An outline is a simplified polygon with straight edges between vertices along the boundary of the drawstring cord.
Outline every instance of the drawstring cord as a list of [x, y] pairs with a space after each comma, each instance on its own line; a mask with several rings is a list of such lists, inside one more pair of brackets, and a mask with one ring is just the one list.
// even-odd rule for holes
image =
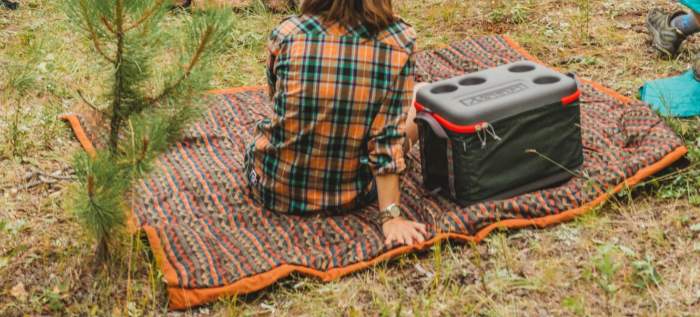
[[481, 147], [482, 149], [486, 147], [487, 143], [487, 136], [484, 129], [478, 129], [476, 132], [478, 138], [481, 144]]
[[[481, 149], [485, 148], [487, 144], [488, 136], [490, 136], [495, 140], [499, 142], [503, 139], [499, 136], [497, 134], [494, 127], [489, 123], [484, 123], [484, 124], [483, 128], [477, 129], [476, 133], [479, 140], [481, 144]], [[465, 153], [466, 151], [466, 145], [465, 147]]]
[[500, 141], [502, 140], [501, 137], [498, 136], [493, 125], [487, 123], [486, 130], [487, 133], [493, 137], [496, 141]]

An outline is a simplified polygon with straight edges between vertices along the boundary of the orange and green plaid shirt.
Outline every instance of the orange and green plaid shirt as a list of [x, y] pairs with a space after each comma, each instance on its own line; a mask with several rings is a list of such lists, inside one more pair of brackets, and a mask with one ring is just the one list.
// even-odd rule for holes
[[412, 100], [414, 69], [413, 54], [415, 43], [415, 33], [409, 25], [399, 20], [380, 32], [372, 35], [362, 26], [349, 29], [338, 24], [328, 25], [316, 17], [302, 15], [289, 18], [281, 23], [271, 34], [269, 45], [270, 55], [267, 73], [270, 91], [274, 104], [274, 116], [261, 122], [247, 154], [247, 172], [251, 184], [266, 208], [280, 212], [305, 214], [322, 211], [342, 211], [361, 207], [375, 200], [374, 175], [401, 173], [405, 168], [403, 148], [406, 113]]

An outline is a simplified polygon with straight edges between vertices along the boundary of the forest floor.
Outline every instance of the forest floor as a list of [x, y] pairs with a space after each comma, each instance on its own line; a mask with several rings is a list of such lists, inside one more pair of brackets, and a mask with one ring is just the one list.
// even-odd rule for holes
[[[612, 201], [571, 222], [540, 230], [497, 231], [476, 247], [449, 242], [419, 254], [408, 255], [329, 284], [310, 278], [295, 276], [256, 294], [224, 300], [186, 312], [167, 313], [167, 297], [161, 277], [144, 246], [134, 247], [132, 267], [120, 263], [111, 273], [93, 273], [94, 244], [65, 207], [65, 192], [72, 183], [69, 166], [75, 152], [82, 151], [65, 124], [57, 120], [56, 115], [79, 109], [78, 89], [94, 97], [102, 89], [87, 41], [70, 25], [60, 7], [61, 0], [22, 0], [18, 11], [0, 10], [0, 316], [74, 315], [175, 316], [284, 316], [373, 315], [392, 316], [511, 315], [564, 316], [688, 316], [700, 314], [700, 204], [698, 169], [689, 169], [674, 177], [616, 197]], [[400, 14], [417, 28], [422, 49], [436, 48], [470, 36], [506, 33], [543, 61], [605, 85], [633, 98], [645, 80], [678, 74], [688, 68], [694, 52], [700, 51], [699, 39], [690, 39], [679, 59], [661, 61], [648, 48], [644, 19], [650, 8], [678, 9], [672, 0], [511, 0], [489, 1], [439, 0], [395, 0]], [[236, 21], [227, 38], [227, 51], [218, 61], [213, 85], [219, 87], [264, 84], [265, 41], [270, 30], [285, 15], [268, 13], [259, 3], [235, 13]], [[686, 141], [692, 162], [700, 158], [697, 144], [699, 120], [668, 120]], [[167, 18], [174, 25], [187, 14], [179, 13]]]

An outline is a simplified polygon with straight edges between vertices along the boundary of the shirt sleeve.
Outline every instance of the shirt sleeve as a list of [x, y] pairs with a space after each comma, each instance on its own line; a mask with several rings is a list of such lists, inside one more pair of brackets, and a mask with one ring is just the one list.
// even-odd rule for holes
[[406, 136], [405, 129], [405, 124], [407, 112], [412, 103], [414, 83], [414, 63], [413, 56], [410, 56], [401, 71], [379, 111], [372, 124], [368, 145], [369, 157], [369, 163], [373, 173], [376, 176], [402, 173], [406, 167], [403, 148]]
[[266, 66], [266, 74], [269, 94], [270, 98], [273, 98], [276, 92], [276, 88], [277, 80], [275, 72], [275, 67], [276, 61], [280, 51], [280, 44], [282, 40], [279, 30], [275, 29], [270, 35], [268, 42], [268, 58]]

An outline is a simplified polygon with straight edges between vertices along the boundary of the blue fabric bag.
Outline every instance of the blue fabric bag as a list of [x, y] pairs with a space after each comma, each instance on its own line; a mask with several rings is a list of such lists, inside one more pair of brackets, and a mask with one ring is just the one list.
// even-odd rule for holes
[[664, 116], [683, 117], [700, 116], [700, 82], [695, 79], [692, 70], [681, 75], [673, 77], [656, 80], [648, 82], [640, 89], [641, 99], [650, 104], [652, 108]]
[[695, 12], [700, 13], [700, 0], [681, 0], [680, 2], [684, 5], [688, 7]]

